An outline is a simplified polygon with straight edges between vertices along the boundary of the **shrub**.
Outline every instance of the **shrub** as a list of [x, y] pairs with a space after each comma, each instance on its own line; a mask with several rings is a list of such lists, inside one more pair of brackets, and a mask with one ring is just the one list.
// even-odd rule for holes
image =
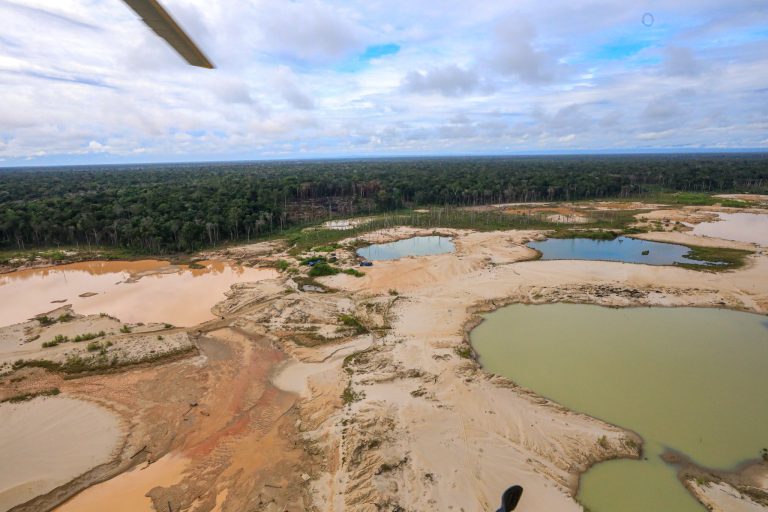
[[66, 312], [58, 317], [58, 321], [64, 323], [64, 322], [68, 322], [74, 319], [75, 317], [70, 312]]
[[312, 267], [309, 273], [309, 276], [314, 277], [327, 276], [339, 274], [340, 270], [324, 262], [319, 262]]
[[346, 274], [354, 276], [360, 278], [358, 277], [363, 277], [365, 274], [353, 268], [347, 268], [349, 269], [344, 269], [342, 272]]
[[362, 334], [368, 332], [368, 330], [355, 316], [343, 314], [339, 316], [339, 319], [343, 325], [354, 329], [358, 334]]
[[105, 332], [103, 331], [98, 332], [100, 333], [87, 333], [75, 336], [76, 337], [72, 340], [75, 342], [89, 341], [97, 338], [105, 336]]
[[356, 392], [352, 389], [351, 381], [344, 390], [341, 396], [342, 400], [345, 405], [358, 401], [364, 398], [364, 394]]
[[468, 359], [473, 359], [473, 354], [472, 350], [470, 346], [465, 344], [455, 347], [454, 352], [460, 357]]
[[89, 352], [93, 352], [98, 351], [102, 349], [102, 346], [100, 342], [89, 342], [86, 348]]
[[120, 332], [123, 333], [131, 333], [131, 329], [128, 325], [124, 325], [120, 328]]
[[50, 342], [45, 342], [42, 344], [43, 348], [55, 347], [56, 346], [62, 343], [65, 343], [69, 341], [69, 337], [61, 335], [56, 335], [53, 340], [49, 341]]
[[43, 315], [36, 318], [41, 326], [45, 327], [53, 324], [56, 323], [56, 320], [52, 318], [45, 315]]
[[278, 270], [282, 272], [287, 270], [290, 266], [290, 263], [286, 260], [281, 259], [277, 261], [277, 266]]

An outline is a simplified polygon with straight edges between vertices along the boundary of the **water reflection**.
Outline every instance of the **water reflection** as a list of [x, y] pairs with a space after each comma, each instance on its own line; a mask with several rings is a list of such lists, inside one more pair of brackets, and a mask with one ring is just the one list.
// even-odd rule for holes
[[450, 238], [437, 236], [422, 236], [381, 244], [375, 244], [361, 249], [357, 251], [358, 255], [366, 259], [374, 261], [392, 260], [410, 256], [423, 256], [450, 253], [455, 251], [455, 246]]

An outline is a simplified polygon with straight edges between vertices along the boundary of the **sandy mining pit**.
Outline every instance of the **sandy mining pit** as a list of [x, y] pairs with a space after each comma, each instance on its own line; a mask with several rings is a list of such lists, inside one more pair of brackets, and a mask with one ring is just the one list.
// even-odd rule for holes
[[[581, 473], [605, 459], [638, 456], [639, 437], [630, 432], [564, 408], [504, 378], [487, 374], [472, 357], [466, 334], [477, 322], [477, 314], [511, 303], [585, 302], [610, 306], [639, 305], [725, 307], [768, 314], [768, 256], [757, 250], [742, 270], [723, 273], [706, 273], [680, 268], [585, 261], [532, 261], [537, 254], [523, 244], [544, 234], [538, 231], [477, 232], [441, 229], [455, 241], [456, 253], [378, 262], [359, 278], [344, 274], [317, 279], [327, 293], [302, 292], [290, 275], [235, 286], [213, 310], [218, 318], [180, 331], [189, 339], [189, 352], [76, 376], [29, 366], [14, 370], [7, 364], [0, 379], [0, 399], [31, 391], [58, 388], [63, 398], [88, 400], [119, 418], [124, 440], [106, 462], [85, 471], [75, 479], [14, 509], [31, 510], [100, 510], [111, 509], [110, 495], [138, 510], [211, 511], [272, 510], [365, 511], [394, 510], [495, 510], [499, 495], [511, 482], [526, 486], [525, 510], [580, 511], [574, 497]], [[432, 234], [431, 230], [398, 228], [359, 237], [374, 243]], [[241, 258], [290, 258], [280, 247], [255, 245], [235, 249]], [[140, 344], [160, 356], [167, 350], [153, 332]], [[341, 261], [354, 261], [354, 255], [338, 250]], [[17, 325], [16, 336], [29, 336]]]

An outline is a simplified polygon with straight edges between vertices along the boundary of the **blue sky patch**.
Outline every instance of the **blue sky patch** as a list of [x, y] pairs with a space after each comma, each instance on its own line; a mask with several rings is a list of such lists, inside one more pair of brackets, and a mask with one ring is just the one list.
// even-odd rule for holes
[[368, 46], [363, 53], [352, 59], [340, 65], [336, 71], [351, 73], [358, 72], [366, 68], [370, 62], [372, 60], [399, 53], [401, 46], [392, 42], [387, 44]]
[[387, 44], [369, 46], [359, 58], [361, 61], [369, 61], [373, 59], [384, 57], [384, 56], [397, 54], [400, 50], [400, 46], [398, 44], [391, 43]]
[[604, 45], [598, 49], [594, 56], [596, 58], [604, 60], [623, 60], [633, 56], [651, 45], [646, 41], [637, 41], [633, 42], [625, 41], [621, 42], [616, 42]]

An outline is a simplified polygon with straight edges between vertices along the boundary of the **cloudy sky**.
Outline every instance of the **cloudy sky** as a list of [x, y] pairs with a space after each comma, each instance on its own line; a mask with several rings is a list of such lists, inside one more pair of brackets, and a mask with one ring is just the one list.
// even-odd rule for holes
[[768, 148], [768, 4], [763, 0], [164, 0], [164, 4], [218, 67], [212, 71], [189, 67], [119, 0], [0, 0], [0, 166], [40, 164], [218, 160], [440, 154], [504, 154], [554, 152]]

